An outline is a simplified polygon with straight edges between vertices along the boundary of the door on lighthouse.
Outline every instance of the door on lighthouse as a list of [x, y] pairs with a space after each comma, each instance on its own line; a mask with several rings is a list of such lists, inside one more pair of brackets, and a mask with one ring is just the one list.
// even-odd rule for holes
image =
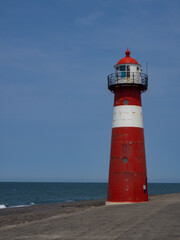
[[134, 201], [134, 173], [132, 172], [122, 172], [120, 177], [120, 181], [121, 197], [121, 201], [125, 201], [126, 202], [130, 201]]
[[130, 201], [134, 201], [134, 181], [133, 162], [133, 148], [132, 144], [130, 144], [129, 140], [126, 139], [127, 135], [124, 135], [124, 138], [121, 144], [121, 154], [122, 158], [121, 163], [120, 184], [121, 192], [121, 201], [126, 201], [126, 202]]

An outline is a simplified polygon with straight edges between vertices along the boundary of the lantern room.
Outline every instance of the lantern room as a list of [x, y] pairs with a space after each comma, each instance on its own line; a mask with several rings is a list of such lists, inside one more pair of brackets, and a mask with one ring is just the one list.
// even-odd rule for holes
[[114, 67], [116, 72], [109, 75], [108, 76], [108, 88], [112, 91], [114, 91], [114, 88], [119, 86], [126, 85], [139, 85], [137, 86], [141, 87], [142, 91], [146, 91], [147, 90], [148, 78], [147, 74], [142, 73], [142, 67], [134, 58], [130, 57], [130, 51], [127, 49], [126, 53], [125, 51], [126, 56], [118, 61], [118, 62]]

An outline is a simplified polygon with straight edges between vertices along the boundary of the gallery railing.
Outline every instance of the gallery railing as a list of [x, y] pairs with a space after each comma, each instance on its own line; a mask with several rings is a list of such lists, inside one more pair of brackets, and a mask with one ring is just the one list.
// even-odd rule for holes
[[108, 78], [108, 87], [112, 92], [114, 89], [114, 88], [119, 86], [120, 85], [139, 85], [141, 87], [142, 91], [146, 91], [148, 86], [148, 75], [141, 72], [127, 72], [119, 71], [115, 73], [113, 73], [108, 75], [107, 80]]

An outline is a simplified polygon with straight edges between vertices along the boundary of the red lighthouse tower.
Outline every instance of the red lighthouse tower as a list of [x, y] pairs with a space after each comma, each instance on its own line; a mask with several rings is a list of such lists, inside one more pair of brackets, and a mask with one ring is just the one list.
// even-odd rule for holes
[[115, 69], [115, 73], [108, 75], [108, 89], [114, 93], [114, 106], [112, 130], [111, 148], [110, 161], [109, 176], [107, 204], [127, 203], [148, 201], [147, 180], [145, 152], [144, 135], [141, 97], [141, 93], [147, 90], [148, 82], [148, 78], [147, 74], [142, 73], [141, 65], [134, 59], [130, 57], [130, 51], [127, 49], [125, 57], [120, 60], [114, 67]]

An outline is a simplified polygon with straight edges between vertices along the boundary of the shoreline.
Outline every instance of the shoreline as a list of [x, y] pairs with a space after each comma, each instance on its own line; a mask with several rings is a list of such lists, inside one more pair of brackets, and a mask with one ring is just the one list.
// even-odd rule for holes
[[[5, 204], [0, 204], [0, 206], [4, 206], [4, 208], [0, 208], [0, 214], [1, 212], [1, 211], [6, 209], [23, 208], [27, 208], [37, 206], [39, 206], [44, 205], [42, 206], [49, 205], [60, 204], [67, 205], [77, 203], [92, 201], [104, 201], [105, 203], [106, 199], [105, 198], [103, 199], [95, 198], [95, 199], [79, 200], [75, 201], [71, 201], [57, 202], [45, 203], [41, 203], [35, 204], [37, 203], [27, 204], [21, 205], [9, 206]], [[176, 194], [180, 193], [180, 192], [176, 192], [172, 193], [162, 193], [149, 195], [149, 199], [150, 197], [159, 196], [172, 194]]]

